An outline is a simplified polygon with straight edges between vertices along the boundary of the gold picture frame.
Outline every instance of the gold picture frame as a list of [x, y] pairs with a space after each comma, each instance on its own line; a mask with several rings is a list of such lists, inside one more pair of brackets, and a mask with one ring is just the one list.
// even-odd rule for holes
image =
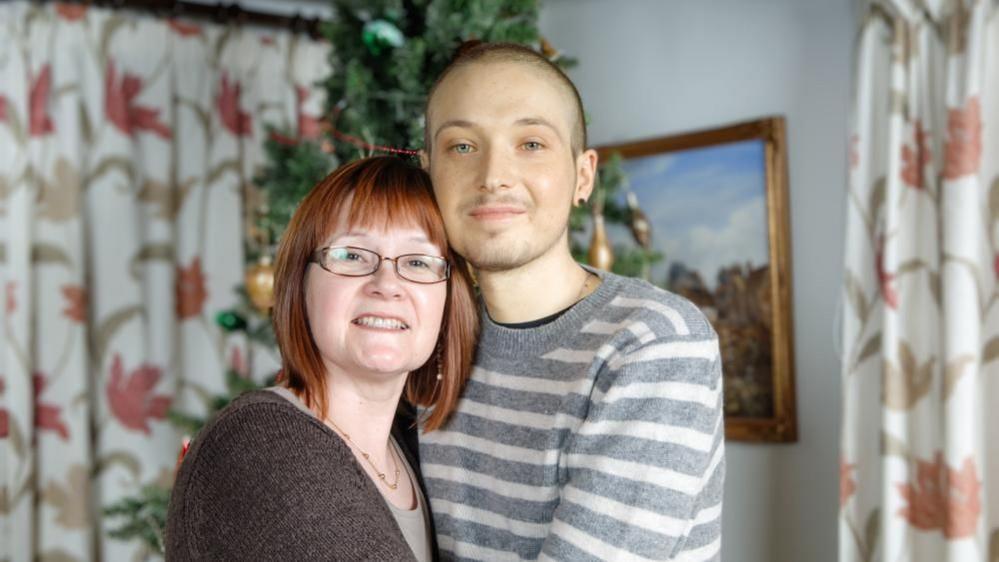
[[[797, 440], [786, 142], [784, 117], [771, 117], [682, 134], [599, 147], [601, 162], [619, 153], [630, 190], [652, 226], [654, 248], [666, 258], [659, 268], [661, 281], [657, 284], [687, 297], [703, 308], [718, 332], [722, 348], [725, 389], [725, 438], [735, 441], [764, 442], [793, 442]], [[670, 264], [671, 254], [684, 254], [696, 268], [677, 260]], [[707, 256], [730, 256], [729, 261], [712, 263]], [[751, 259], [732, 261], [743, 255], [767, 262], [754, 264]], [[756, 235], [765, 238], [765, 249], [752, 240]]]

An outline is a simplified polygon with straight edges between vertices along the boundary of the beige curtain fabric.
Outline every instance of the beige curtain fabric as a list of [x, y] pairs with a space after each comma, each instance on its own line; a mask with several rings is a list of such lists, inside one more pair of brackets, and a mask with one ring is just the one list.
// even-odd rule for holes
[[843, 366], [843, 425], [840, 470], [840, 561], [869, 561], [970, 562], [999, 560], [999, 362], [999, 24], [993, 1], [923, 2], [896, 0], [871, 6], [858, 37], [848, 197]]
[[13, 2], [0, 5], [0, 409], [0, 560], [134, 560], [143, 556], [141, 545], [109, 539], [99, 513], [103, 506], [138, 491], [145, 484], [170, 481], [182, 438], [165, 418], [170, 407], [203, 414], [206, 397], [223, 390], [227, 366], [245, 371], [249, 360], [245, 342], [224, 334], [214, 322], [216, 313], [235, 304], [234, 288], [243, 279], [242, 208], [252, 178], [263, 161], [262, 142], [268, 124], [293, 130], [301, 123], [314, 125], [323, 104], [315, 82], [327, 74], [327, 46], [283, 32], [204, 25], [70, 4]]

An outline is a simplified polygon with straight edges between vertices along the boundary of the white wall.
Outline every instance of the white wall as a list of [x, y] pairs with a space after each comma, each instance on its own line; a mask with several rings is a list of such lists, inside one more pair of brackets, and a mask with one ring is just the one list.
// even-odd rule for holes
[[754, 445], [729, 443], [722, 558], [727, 562], [820, 562], [836, 560], [836, 515], [838, 504], [838, 443], [840, 408], [839, 366], [833, 347], [834, 316], [841, 278], [847, 130], [854, 28], [851, 0], [545, 0], [540, 27], [551, 43], [581, 60], [570, 73], [582, 93], [591, 122], [591, 144], [598, 145], [669, 134], [774, 114], [785, 114], [788, 127], [796, 368], [800, 440], [792, 445]]

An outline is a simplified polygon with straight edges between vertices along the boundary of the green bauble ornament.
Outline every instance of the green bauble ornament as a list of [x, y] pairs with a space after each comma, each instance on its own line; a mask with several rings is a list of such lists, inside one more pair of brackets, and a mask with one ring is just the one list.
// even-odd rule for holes
[[247, 327], [247, 322], [245, 318], [233, 310], [220, 311], [216, 316], [216, 323], [224, 330], [228, 333], [245, 330]]
[[376, 19], [368, 22], [364, 25], [362, 33], [362, 40], [365, 45], [373, 55], [377, 56], [389, 48], [397, 48], [402, 46], [405, 42], [405, 38], [403, 34], [395, 24], [383, 19]]

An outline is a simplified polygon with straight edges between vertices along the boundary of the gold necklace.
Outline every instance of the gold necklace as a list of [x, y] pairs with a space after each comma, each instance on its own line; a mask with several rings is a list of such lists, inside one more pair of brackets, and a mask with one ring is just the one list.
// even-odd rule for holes
[[[366, 462], [370, 465], [377, 475], [380, 481], [393, 491], [398, 488], [400, 473], [399, 463], [395, 462], [395, 479], [394, 483], [390, 483], [386, 480], [386, 476], [384, 472], [380, 471], [370, 458], [369, 454], [361, 449], [351, 438], [348, 433], [344, 431], [328, 417], [327, 420], [347, 442], [359, 451]], [[390, 457], [393, 457], [390, 446]]]

